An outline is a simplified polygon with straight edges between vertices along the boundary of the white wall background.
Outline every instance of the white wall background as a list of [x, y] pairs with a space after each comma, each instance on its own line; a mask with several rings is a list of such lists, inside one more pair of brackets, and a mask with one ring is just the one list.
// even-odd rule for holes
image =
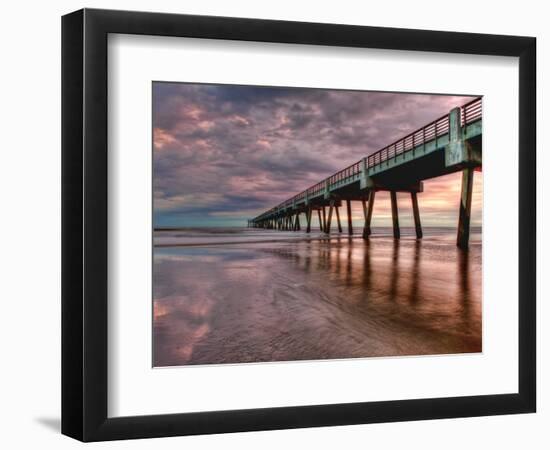
[[60, 15], [82, 7], [149, 10], [169, 12], [297, 20], [536, 36], [538, 40], [539, 212], [539, 372], [539, 412], [534, 415], [509, 416], [248, 433], [95, 444], [93, 448], [199, 448], [320, 448], [405, 448], [410, 449], [519, 448], [541, 449], [550, 447], [550, 391], [543, 382], [550, 374], [550, 357], [547, 352], [550, 332], [541, 326], [550, 319], [550, 309], [543, 301], [550, 289], [547, 272], [550, 265], [544, 251], [550, 251], [549, 240], [541, 231], [550, 225], [549, 208], [543, 206], [550, 184], [543, 179], [543, 170], [550, 166], [550, 157], [541, 150], [549, 139], [544, 135], [545, 107], [550, 107], [550, 97], [545, 88], [550, 80], [550, 30], [547, 25], [548, 12], [543, 2], [533, 0], [490, 2], [464, 0], [451, 4], [438, 1], [394, 1], [377, 2], [276, 0], [271, 2], [207, 0], [184, 2], [130, 0], [33, 2], [21, 0], [4, 4], [0, 18], [1, 48], [0, 92], [1, 168], [0, 177], [2, 218], [0, 222], [2, 309], [0, 320], [0, 340], [2, 368], [0, 372], [0, 442], [3, 448], [72, 448], [82, 445], [59, 434], [60, 396]]

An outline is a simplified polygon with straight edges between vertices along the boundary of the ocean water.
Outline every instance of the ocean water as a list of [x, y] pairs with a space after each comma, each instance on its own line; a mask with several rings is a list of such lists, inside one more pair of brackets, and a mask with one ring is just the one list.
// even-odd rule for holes
[[402, 228], [402, 239], [393, 240], [390, 228], [374, 228], [371, 239], [334, 232], [328, 237], [316, 230], [311, 233], [242, 228], [190, 228], [186, 229], [154, 231], [153, 305], [153, 366], [161, 366], [355, 358], [480, 352], [482, 348], [481, 285], [481, 230], [474, 228], [468, 252], [455, 246], [456, 230], [444, 228], [425, 228], [423, 240], [414, 239], [414, 229]]

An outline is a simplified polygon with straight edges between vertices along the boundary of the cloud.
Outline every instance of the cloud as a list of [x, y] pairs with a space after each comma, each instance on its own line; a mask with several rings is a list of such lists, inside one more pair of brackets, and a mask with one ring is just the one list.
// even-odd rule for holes
[[[468, 102], [469, 97], [292, 88], [192, 84], [155, 82], [153, 88], [153, 170], [155, 226], [183, 226], [191, 222], [224, 225], [241, 223], [308, 187], [335, 172], [446, 113], [453, 107]], [[431, 181], [433, 187], [419, 197], [421, 209], [426, 210], [430, 221], [437, 221], [430, 211], [440, 209], [453, 214], [457, 204], [456, 193], [457, 179], [449, 181]]]

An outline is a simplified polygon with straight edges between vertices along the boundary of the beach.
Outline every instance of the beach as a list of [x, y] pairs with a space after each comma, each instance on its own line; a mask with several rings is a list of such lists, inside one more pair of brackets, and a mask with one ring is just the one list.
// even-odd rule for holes
[[481, 230], [473, 230], [469, 251], [460, 250], [455, 246], [456, 234], [454, 229], [426, 227], [424, 239], [416, 240], [411, 229], [403, 228], [401, 240], [393, 240], [390, 229], [374, 229], [370, 239], [334, 232], [329, 237], [315, 229], [311, 233], [242, 228], [195, 228], [176, 230], [157, 230], [154, 234], [153, 301], [153, 363], [155, 367], [185, 365], [241, 363], [469, 353], [482, 351], [481, 252]]

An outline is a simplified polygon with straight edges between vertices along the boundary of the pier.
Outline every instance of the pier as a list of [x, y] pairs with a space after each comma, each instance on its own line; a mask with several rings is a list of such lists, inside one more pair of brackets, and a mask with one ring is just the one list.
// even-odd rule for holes
[[456, 172], [462, 172], [462, 185], [459, 206], [457, 230], [457, 247], [468, 249], [474, 171], [482, 168], [482, 97], [453, 109], [449, 113], [345, 168], [248, 221], [250, 227], [289, 231], [301, 231], [304, 227], [306, 233], [310, 233], [313, 220], [318, 220], [319, 228], [325, 233], [330, 233], [334, 224], [342, 234], [344, 228], [340, 218], [340, 208], [345, 206], [347, 214], [347, 233], [352, 236], [351, 202], [361, 202], [364, 220], [362, 235], [367, 240], [372, 233], [371, 224], [376, 193], [387, 190], [390, 194], [393, 234], [395, 239], [400, 239], [400, 231], [397, 201], [397, 192], [404, 192], [410, 195], [417, 239], [423, 238], [418, 197], [423, 191], [423, 181]]

